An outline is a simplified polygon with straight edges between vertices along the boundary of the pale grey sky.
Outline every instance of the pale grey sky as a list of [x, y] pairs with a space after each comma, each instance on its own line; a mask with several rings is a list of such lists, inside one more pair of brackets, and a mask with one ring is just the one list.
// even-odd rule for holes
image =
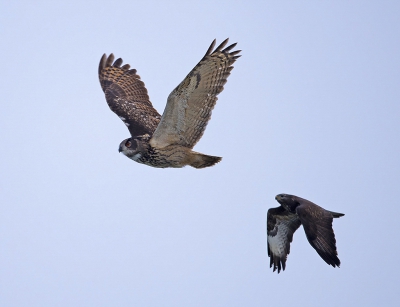
[[[400, 73], [400, 4], [396, 1], [199, 1], [106, 1], [3, 1], [0, 5], [2, 60], [0, 118], [0, 306], [7, 306], [379, 306], [397, 306], [399, 302], [398, 196], [400, 173], [399, 157]], [[168, 95], [201, 58], [214, 38], [219, 42], [227, 37], [243, 51], [219, 99], [208, 128], [194, 150], [223, 157], [222, 163], [207, 169], [155, 169], [135, 163], [118, 153], [118, 144], [130, 134], [118, 117], [109, 110], [98, 81], [97, 69], [101, 54], [112, 52], [139, 71], [155, 107], [162, 113]], [[295, 234], [285, 272], [278, 275], [270, 269], [266, 249], [265, 219], [268, 208], [279, 206], [274, 198], [277, 193], [294, 194], [315, 202], [326, 209], [347, 214], [333, 223], [342, 267], [335, 269], [327, 265], [309, 245], [301, 227]]]

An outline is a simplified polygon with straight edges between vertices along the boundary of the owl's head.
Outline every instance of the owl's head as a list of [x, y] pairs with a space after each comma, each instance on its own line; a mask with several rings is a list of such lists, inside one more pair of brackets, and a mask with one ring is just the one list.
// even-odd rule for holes
[[135, 160], [135, 161], [141, 157], [143, 152], [147, 150], [149, 139], [150, 141], [150, 136], [148, 134], [141, 136], [133, 137], [123, 140], [120, 144], [119, 148], [119, 152], [122, 153], [129, 158]]

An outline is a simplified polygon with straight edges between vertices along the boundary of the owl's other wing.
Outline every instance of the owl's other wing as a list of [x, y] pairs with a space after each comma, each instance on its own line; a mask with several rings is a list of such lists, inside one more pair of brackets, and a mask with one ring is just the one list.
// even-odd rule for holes
[[236, 45], [236, 43], [229, 46], [223, 49], [229, 40], [227, 38], [213, 51], [216, 41], [214, 40], [205, 55], [186, 77], [171, 93], [168, 98], [167, 104], [159, 124], [150, 142], [151, 146], [161, 148], [173, 144], [181, 145], [189, 148], [193, 148], [203, 134], [217, 100], [217, 95], [221, 93], [233, 67], [232, 64], [241, 56], [236, 56], [241, 50], [230, 52]]
[[132, 136], [137, 136], [147, 134], [152, 135], [159, 123], [161, 116], [153, 107], [144, 84], [136, 73], [136, 69], [130, 69], [130, 64], [121, 65], [123, 61], [119, 57], [114, 63], [114, 56], [112, 53], [107, 57], [105, 53], [101, 59], [99, 65], [99, 78], [101, 86], [105, 94], [106, 100], [111, 110], [118, 115], [128, 128]]

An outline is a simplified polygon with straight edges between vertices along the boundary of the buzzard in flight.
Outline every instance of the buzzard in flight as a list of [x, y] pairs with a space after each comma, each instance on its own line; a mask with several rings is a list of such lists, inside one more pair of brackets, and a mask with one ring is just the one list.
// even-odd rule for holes
[[333, 267], [340, 266], [340, 261], [337, 255], [336, 242], [332, 226], [333, 218], [339, 218], [345, 214], [328, 211], [307, 200], [293, 195], [283, 194], [278, 194], [275, 199], [280, 203], [280, 207], [269, 209], [267, 215], [267, 233], [268, 255], [270, 258], [270, 267], [273, 267], [273, 272], [277, 269], [279, 274], [281, 269], [285, 270], [287, 256], [290, 252], [290, 244], [292, 240], [294, 232], [298, 229], [300, 225], [303, 225], [306, 236], [311, 245], [325, 262]]
[[202, 168], [211, 166], [221, 161], [220, 157], [205, 155], [191, 150], [203, 135], [217, 100], [217, 95], [221, 93], [233, 67], [232, 65], [239, 56], [240, 50], [231, 52], [236, 43], [224, 48], [229, 40], [225, 39], [215, 50], [215, 39], [204, 56], [179, 85], [170, 94], [162, 117], [153, 107], [144, 84], [136, 73], [136, 69], [131, 69], [129, 64], [122, 65], [121, 57], [114, 61], [114, 54], [102, 56], [99, 66], [99, 80], [110, 109], [118, 115], [128, 128], [131, 137], [122, 141], [119, 147], [119, 151], [132, 160], [154, 167], [163, 168], [171, 167], [178, 168], [188, 165], [197, 168]]

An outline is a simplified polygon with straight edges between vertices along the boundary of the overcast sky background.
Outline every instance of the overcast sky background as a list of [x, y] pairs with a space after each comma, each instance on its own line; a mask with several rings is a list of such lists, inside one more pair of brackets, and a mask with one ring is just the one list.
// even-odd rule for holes
[[[400, 297], [399, 240], [400, 122], [400, 3], [396, 1], [179, 1], [171, 2], [139, 1], [2, 1], [0, 9], [1, 60], [0, 147], [0, 306], [385, 306], [398, 306]], [[108, 107], [98, 81], [98, 63], [103, 53], [113, 53], [137, 70], [145, 83], [154, 106], [162, 114], [169, 93], [200, 60], [215, 37], [218, 43], [227, 37], [243, 51], [219, 99], [205, 134], [194, 150], [223, 157], [222, 162], [210, 168], [157, 169], [135, 163], [118, 153], [118, 144], [130, 135], [124, 124]], [[279, 193], [294, 194], [310, 200], [329, 210], [345, 213], [344, 217], [333, 221], [341, 267], [335, 269], [325, 263], [308, 243], [301, 227], [295, 234], [286, 270], [278, 275], [270, 269], [266, 249], [266, 211], [279, 205], [273, 198]]]

